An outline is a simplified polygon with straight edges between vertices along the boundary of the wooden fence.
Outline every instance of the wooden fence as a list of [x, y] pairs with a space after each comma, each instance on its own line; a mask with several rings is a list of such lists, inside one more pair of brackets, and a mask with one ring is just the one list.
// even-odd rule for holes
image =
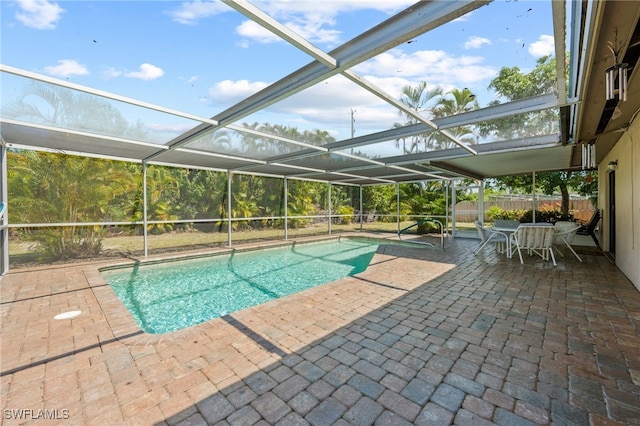
[[[496, 201], [484, 201], [484, 207], [485, 217], [487, 212], [491, 207], [496, 206], [504, 210], [532, 210], [532, 200], [498, 200]], [[592, 216], [595, 209], [591, 201], [582, 199], [580, 200], [570, 200], [569, 210], [574, 216], [576, 220], [588, 221]], [[478, 206], [478, 202], [467, 201], [463, 201], [456, 204], [456, 221], [463, 222], [471, 222], [477, 219]], [[559, 199], [547, 200], [537, 200], [537, 210], [560, 210], [561, 202]]]

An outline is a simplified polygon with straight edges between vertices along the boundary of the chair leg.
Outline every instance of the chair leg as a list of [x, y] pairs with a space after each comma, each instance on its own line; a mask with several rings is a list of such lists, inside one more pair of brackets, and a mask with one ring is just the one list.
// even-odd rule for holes
[[563, 240], [566, 245], [580, 262], [582, 262], [582, 260], [579, 256], [574, 250], [568, 242], [563, 238]]
[[[557, 266], [556, 263], [555, 256], [554, 256], [552, 248], [551, 247], [548, 251], [552, 259], [554, 267]], [[548, 261], [548, 258], [547, 259]]]
[[519, 245], [518, 246], [516, 242], [516, 246], [520, 260], [521, 265], [522, 264], [524, 263], [523, 260], [521, 252]]
[[478, 253], [489, 241], [489, 239], [487, 239], [478, 246], [474, 251], [474, 255]]

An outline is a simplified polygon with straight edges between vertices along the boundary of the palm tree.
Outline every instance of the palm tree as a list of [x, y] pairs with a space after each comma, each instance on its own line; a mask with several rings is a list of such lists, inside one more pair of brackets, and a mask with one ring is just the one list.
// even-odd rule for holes
[[[457, 88], [450, 91], [438, 101], [437, 105], [431, 110], [435, 118], [440, 118], [455, 115], [473, 110], [480, 107], [474, 95], [468, 88], [460, 89]], [[477, 138], [472, 128], [468, 126], [461, 126], [447, 130], [457, 139], [468, 144], [476, 144]], [[430, 134], [433, 145], [438, 149], [448, 149], [458, 145], [437, 131]]]
[[112, 104], [105, 100], [89, 94], [77, 93], [72, 90], [39, 82], [33, 82], [25, 87], [21, 98], [7, 104], [5, 114], [10, 117], [59, 127], [87, 131], [114, 136], [143, 140], [146, 134], [140, 122], [132, 126]]
[[[8, 170], [9, 190], [12, 206], [13, 221], [27, 223], [76, 223], [101, 221], [118, 209], [114, 201], [124, 194], [132, 192], [133, 180], [122, 163], [85, 157], [75, 157], [59, 154], [28, 151], [9, 153], [8, 160], [10, 164]], [[37, 231], [28, 237], [39, 243], [38, 249], [44, 259], [72, 258], [85, 254], [97, 254], [101, 251], [102, 227], [72, 225], [67, 227], [47, 228]]]
[[[408, 86], [403, 87], [403, 95], [400, 100], [403, 104], [417, 112], [427, 111], [431, 113], [431, 106], [438, 101], [435, 99], [442, 95], [442, 90], [438, 87], [433, 89], [429, 89], [426, 82], [422, 81], [416, 87]], [[424, 134], [413, 136], [410, 141], [410, 146], [407, 150], [407, 140], [403, 138], [396, 140], [396, 148], [400, 148], [400, 144], [402, 141], [402, 148], [404, 153], [419, 152], [420, 145], [424, 145], [424, 150], [431, 150], [429, 133]], [[412, 116], [401, 110], [400, 115], [406, 119], [403, 123], [395, 123], [393, 128], [399, 128], [414, 124], [418, 121]]]
[[[159, 166], [149, 166], [147, 170], [147, 216], [148, 220], [157, 221], [163, 221], [176, 220], [177, 216], [173, 214], [173, 206], [179, 198], [179, 181], [171, 172], [171, 168]], [[157, 223], [148, 225], [147, 229], [153, 233], [161, 233], [171, 231], [174, 226], [170, 223]], [[133, 220], [142, 220], [143, 213], [142, 209], [138, 209], [133, 216]], [[135, 200], [136, 205], [142, 205], [142, 200]]]

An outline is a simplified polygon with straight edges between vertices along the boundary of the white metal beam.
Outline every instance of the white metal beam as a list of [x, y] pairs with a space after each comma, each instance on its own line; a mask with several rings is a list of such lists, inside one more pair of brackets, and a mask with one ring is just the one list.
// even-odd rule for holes
[[559, 104], [565, 104], [567, 99], [566, 70], [566, 1], [552, 1], [552, 10], [554, 33], [555, 52], [556, 62], [556, 75]]
[[325, 65], [330, 68], [336, 68], [338, 64], [337, 60], [324, 52], [286, 26], [280, 23], [264, 12], [247, 1], [241, 0], [221, 0], [226, 4], [278, 36], [282, 39], [287, 41]]
[[[419, 112], [411, 108], [389, 95], [366, 80], [350, 70], [345, 70], [342, 74], [350, 80], [371, 93], [379, 97], [388, 103], [401, 110], [401, 111], [435, 130], [438, 130], [438, 126], [431, 121], [422, 116]], [[441, 130], [439, 132], [459, 146], [472, 154], [477, 154], [476, 151], [471, 148], [458, 139], [453, 135], [447, 131]]]
[[11, 66], [0, 64], [0, 71], [34, 80], [67, 88], [97, 96], [103, 97], [136, 106], [196, 121], [210, 125], [218, 125], [217, 121], [213, 119], [198, 116], [167, 108], [138, 100], [88, 87], [23, 70]]
[[[491, 0], [453, 0], [449, 1], [421, 1], [408, 8], [330, 52], [329, 56], [336, 59], [338, 66], [330, 69], [322, 62], [315, 60], [215, 116], [212, 118], [223, 126], [233, 123], [251, 114], [314, 85], [394, 47], [491, 2]], [[213, 126], [209, 124], [203, 124], [170, 141], [167, 145], [173, 149], [190, 142], [194, 137]]]
[[[602, 17], [606, 1], [587, 0], [586, 2], [577, 2], [580, 7], [574, 8], [574, 24], [572, 37], [580, 40], [582, 49], [573, 51], [573, 55], [579, 57], [576, 86], [575, 88], [576, 92], [575, 96], [581, 101], [584, 99], [593, 66], [595, 53], [597, 47], [596, 43], [602, 22]], [[579, 102], [573, 110], [573, 115], [572, 120], [573, 124], [572, 133], [576, 135], [580, 130], [582, 122], [582, 117], [581, 110], [585, 107]], [[579, 20], [575, 17], [578, 13], [585, 17], [584, 21]], [[583, 24], [576, 28], [576, 21]]]

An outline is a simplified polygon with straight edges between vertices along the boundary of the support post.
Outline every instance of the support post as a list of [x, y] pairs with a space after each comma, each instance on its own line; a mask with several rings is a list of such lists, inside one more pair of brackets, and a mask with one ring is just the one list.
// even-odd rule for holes
[[286, 175], [284, 178], [284, 184], [283, 188], [284, 194], [284, 228], [285, 240], [288, 240], [288, 181]]
[[364, 186], [360, 185], [360, 199], [359, 203], [360, 215], [359, 221], [360, 219], [360, 230], [362, 233], [363, 229], [363, 187]]
[[452, 238], [455, 238], [456, 230], [456, 187], [455, 183], [451, 186], [452, 200]]
[[227, 170], [227, 206], [228, 238], [228, 246], [232, 246], [232, 224], [231, 220], [232, 208], [231, 204], [232, 200], [231, 192], [232, 188], [231, 182], [232, 178], [231, 170]]
[[328, 187], [328, 235], [331, 235], [332, 231], [331, 221], [332, 219], [332, 213], [331, 192], [331, 183], [327, 181]]
[[147, 257], [148, 255], [148, 223], [147, 192], [147, 162], [142, 162], [143, 170], [143, 174], [142, 178], [143, 182], [143, 234], [144, 256]]
[[448, 226], [449, 222], [449, 195], [450, 181], [447, 180], [445, 184], [445, 197], [446, 201], [445, 208], [445, 228], [447, 236], [448, 236], [448, 232], [449, 228]]
[[534, 170], [532, 173], [532, 222], [536, 224], [536, 212], [537, 208], [536, 189], [536, 173]]
[[1, 250], [0, 261], [0, 276], [5, 275], [9, 269], [9, 257], [8, 222], [8, 198], [7, 175], [7, 166], [6, 162], [7, 158], [7, 151], [4, 144], [0, 142], [0, 201], [6, 203], [2, 214], [0, 218], [0, 246]]
[[396, 210], [397, 216], [397, 232], [399, 235], [400, 231], [400, 194], [399, 183], [397, 183], [396, 186], [396, 200], [397, 206]]
[[480, 223], [484, 224], [484, 180], [480, 180], [479, 184], [478, 203], [478, 219]]

